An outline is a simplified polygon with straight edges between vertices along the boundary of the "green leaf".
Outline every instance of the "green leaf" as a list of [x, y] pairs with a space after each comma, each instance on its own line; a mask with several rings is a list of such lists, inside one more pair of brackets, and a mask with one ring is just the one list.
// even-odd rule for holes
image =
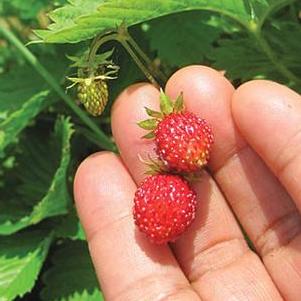
[[[20, 66], [15, 66], [5, 73], [0, 75], [0, 156], [3, 156], [9, 146], [13, 143], [17, 141], [18, 137], [25, 127], [29, 125], [36, 116], [44, 109], [54, 103], [57, 99], [53, 100], [53, 96], [49, 95], [49, 88], [42, 77], [31, 69], [31, 67], [24, 64]], [[50, 71], [55, 77], [59, 81], [62, 77], [65, 70], [67, 61], [64, 55], [60, 53], [57, 56], [43, 53], [41, 45], [40, 45], [43, 63], [48, 67]], [[55, 47], [53, 46], [47, 50], [49, 51]]]
[[236, 37], [218, 40], [218, 47], [214, 48], [208, 56], [214, 62], [213, 65], [216, 69], [226, 71], [226, 76], [233, 80], [238, 80], [245, 81], [256, 77], [261, 78], [267, 77], [267, 73], [271, 68], [274, 70], [270, 62], [266, 56], [256, 45], [255, 41], [248, 37], [237, 35]]
[[155, 136], [154, 131], [152, 131], [148, 133], [145, 135], [141, 137], [144, 139], [153, 139]]
[[0, 301], [7, 301], [14, 300], [18, 296], [22, 297], [25, 293], [31, 291], [39, 274], [41, 268], [47, 254], [51, 241], [51, 236], [44, 232], [38, 231], [33, 231], [29, 232], [25, 232], [7, 237], [0, 237]]
[[[301, 66], [300, 62], [301, 44], [300, 42], [301, 38], [301, 29], [300, 24], [290, 21], [279, 21], [275, 20], [268, 26], [265, 27], [263, 33], [266, 38], [270, 44], [271, 48], [273, 49], [276, 54], [279, 61], [300, 78], [301, 78]], [[271, 73], [275, 73], [271, 69]]]
[[[36, 134], [25, 136], [22, 143], [24, 147], [22, 155], [17, 158], [18, 164], [16, 168], [6, 173], [2, 189], [0, 188], [1, 195], [0, 202], [0, 234], [7, 235], [15, 232], [21, 229], [37, 223], [48, 217], [65, 214], [71, 201], [66, 182], [67, 170], [70, 158], [70, 139], [73, 131], [72, 126], [68, 119], [59, 118], [56, 123], [54, 133], [50, 139], [46, 137], [43, 139]], [[16, 185], [16, 176], [20, 180]], [[13, 191], [6, 188], [14, 187]]]
[[160, 112], [152, 110], [146, 107], [145, 106], [146, 113], [151, 117], [160, 119], [163, 118], [163, 114]]
[[[43, 78], [28, 65], [15, 66], [8, 71], [0, 75], [0, 112], [7, 116], [18, 110], [30, 99], [42, 91], [46, 91], [50, 88]], [[62, 50], [67, 48], [60, 45], [58, 46], [47, 47], [40, 45], [40, 49], [37, 49], [42, 56], [40, 60], [43, 65], [46, 66], [53, 76], [59, 81], [65, 76], [66, 68], [69, 63]], [[59, 53], [45, 54], [45, 47], [49, 52], [54, 50], [54, 48], [58, 48]]]
[[13, 15], [14, 17], [18, 16], [22, 20], [34, 22], [41, 14], [49, 4], [57, 6], [59, 2], [61, 4], [62, 4], [66, 1], [62, 0], [58, 0], [54, 1], [48, 0], [25, 0], [27, 1], [19, 0], [1, 0], [0, 10], [0, 14], [8, 16]]
[[55, 223], [53, 230], [54, 231], [54, 235], [59, 238], [68, 238], [72, 240], [84, 240], [86, 239], [84, 231], [82, 226], [77, 215], [75, 208], [73, 207], [68, 213], [67, 215], [62, 217], [58, 218], [60, 220], [56, 220]]
[[156, 128], [158, 121], [156, 119], [150, 118], [152, 119], [148, 119], [138, 122], [138, 126], [146, 130], [153, 130]]
[[184, 105], [183, 92], [181, 92], [179, 96], [177, 98], [174, 104], [174, 112], [178, 113], [179, 112], [183, 111], [184, 109]]
[[212, 44], [219, 35], [221, 29], [205, 23], [209, 21], [209, 15], [204, 12], [193, 11], [155, 19], [148, 23], [149, 28], [146, 33], [150, 40], [150, 48], [157, 51], [157, 56], [164, 62], [171, 66], [175, 66], [180, 67], [191, 64], [197, 64], [204, 61], [205, 55], [211, 51], [213, 47]]
[[4, 120], [0, 124], [0, 155], [5, 150], [6, 146], [15, 141], [18, 135], [28, 124], [42, 109], [45, 106], [46, 98], [50, 91], [43, 91], [35, 95], [25, 102], [19, 110], [15, 111], [11, 114]]
[[271, 11], [291, 1], [287, 0], [256, 0], [242, 1], [226, 0], [222, 1], [218, 0], [185, 0], [181, 1], [173, 0], [154, 0], [150, 1], [130, 0], [109, 0], [105, 1], [99, 0], [73, 0], [70, 4], [53, 11], [50, 16], [54, 23], [49, 26], [48, 30], [40, 30], [36, 31], [37, 35], [41, 37], [44, 42], [53, 43], [74, 43], [95, 37], [98, 33], [111, 30], [124, 21], [129, 26], [150, 20], [151, 19], [170, 14], [184, 11], [199, 10], [206, 10], [223, 14], [235, 20], [250, 30], [254, 30], [254, 24], [261, 24]]
[[[259, 46], [257, 42], [249, 36], [238, 34], [234, 34], [230, 37], [221, 39], [217, 41], [217, 46], [207, 55], [213, 62], [213, 66], [218, 69], [226, 71], [226, 75], [233, 80], [238, 80], [241, 82], [256, 78], [263, 79], [269, 79], [288, 84], [288, 80], [278, 70], [276, 65], [272, 64], [267, 56]], [[266, 24], [262, 34], [269, 43], [279, 62], [298, 76], [301, 77], [300, 57], [301, 47], [299, 41], [301, 38], [301, 30], [298, 24], [291, 22], [278, 22], [274, 21], [270, 24]]]
[[61, 248], [61, 249], [55, 252], [52, 259], [53, 265], [44, 275], [43, 279], [45, 286], [42, 291], [41, 295], [42, 301], [99, 301], [104, 300], [99, 288], [88, 250], [86, 242], [75, 241], [77, 242], [66, 242]]
[[42, 110], [44, 106], [49, 105], [50, 101], [45, 99], [48, 93], [48, 89], [41, 79], [32, 70], [32, 69], [25, 66], [14, 68], [10, 71], [0, 75], [0, 132], [5, 126], [9, 131], [6, 136], [7, 141], [5, 143], [0, 149], [2, 149], [14, 140], [23, 128]]
[[165, 115], [167, 115], [173, 112], [173, 104], [170, 98], [164, 93], [162, 89], [161, 88], [160, 95], [160, 108], [161, 112]]

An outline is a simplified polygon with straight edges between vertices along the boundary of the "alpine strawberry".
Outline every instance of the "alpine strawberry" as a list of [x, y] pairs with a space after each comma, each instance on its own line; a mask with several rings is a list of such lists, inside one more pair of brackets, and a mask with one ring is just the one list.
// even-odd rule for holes
[[146, 178], [138, 188], [135, 194], [133, 212], [135, 223], [142, 232], [146, 234], [151, 241], [157, 244], [162, 244], [167, 242], [176, 240], [191, 224], [195, 218], [196, 204], [196, 192], [189, 186], [188, 182], [181, 177], [176, 175], [157, 174]]
[[160, 101], [160, 107], [161, 111], [157, 112], [146, 108], [147, 113], [151, 118], [137, 124], [143, 128], [151, 131], [143, 138], [155, 138], [156, 152], [159, 158], [168, 170], [186, 174], [198, 172], [208, 162], [213, 141], [213, 135], [211, 127], [206, 120], [199, 117], [193, 113], [184, 110], [183, 98], [181, 94], [174, 103], [161, 90]]
[[78, 84], [78, 98], [88, 112], [95, 117], [102, 114], [108, 101], [108, 91], [107, 80], [117, 78], [115, 76], [119, 69], [120, 68], [109, 59], [114, 51], [112, 50], [107, 52], [95, 55], [93, 60], [90, 60], [89, 53], [85, 52], [82, 56], [78, 57], [74, 56], [67, 56], [74, 63], [70, 66], [78, 68], [78, 77], [66, 77], [73, 83], [66, 88], [68, 89]]
[[86, 80], [81, 82], [78, 86], [78, 97], [80, 101], [91, 115], [96, 116], [100, 115], [104, 110], [108, 101], [108, 90], [107, 83], [103, 80], [96, 80], [87, 78]]

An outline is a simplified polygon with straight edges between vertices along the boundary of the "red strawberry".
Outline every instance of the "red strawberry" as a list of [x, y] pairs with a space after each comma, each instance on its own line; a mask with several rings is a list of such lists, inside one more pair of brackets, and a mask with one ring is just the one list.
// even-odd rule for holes
[[154, 132], [155, 134], [155, 140], [157, 148], [157, 153], [159, 157], [168, 168], [180, 172], [195, 172], [207, 164], [213, 138], [211, 129], [206, 120], [200, 118], [194, 114], [189, 112], [182, 113], [173, 113], [167, 116], [159, 123]]
[[184, 108], [182, 95], [179, 96], [175, 102], [172, 102], [161, 90], [160, 103], [161, 112], [157, 112], [146, 108], [147, 114], [153, 118], [137, 123], [140, 127], [152, 131], [143, 137], [148, 138], [155, 138], [156, 146], [156, 151], [160, 159], [169, 170], [184, 173], [198, 172], [208, 162], [211, 149], [213, 142], [213, 135], [211, 127], [205, 120], [190, 112], [186, 112]]
[[146, 178], [138, 188], [135, 194], [133, 212], [135, 223], [143, 233], [144, 233], [149, 237], [151, 241], [157, 244], [162, 244], [177, 239], [179, 235], [183, 233], [186, 229], [191, 224], [195, 217], [196, 205], [196, 193], [191, 188], [186, 180], [179, 176], [175, 175], [168, 175], [158, 174]]

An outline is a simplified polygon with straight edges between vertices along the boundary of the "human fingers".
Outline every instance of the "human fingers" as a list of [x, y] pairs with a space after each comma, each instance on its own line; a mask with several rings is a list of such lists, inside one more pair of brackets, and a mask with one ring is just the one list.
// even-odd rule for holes
[[[299, 300], [301, 293], [301, 192], [300, 184], [301, 174], [301, 96], [284, 86], [268, 81], [252, 81], [241, 86], [233, 96], [233, 116], [239, 129], [249, 143], [267, 164], [294, 200], [299, 212], [294, 205], [292, 201], [283, 203], [283, 213], [273, 222], [271, 226], [266, 228], [265, 233], [258, 241], [266, 241], [270, 237], [269, 251], [262, 254], [265, 263], [286, 300]], [[266, 204], [270, 211], [275, 211], [274, 194], [266, 194]]]
[[[235, 297], [262, 300], [272, 299], [279, 300], [280, 298], [258, 257], [249, 250], [244, 240], [241, 232], [232, 214], [214, 181], [206, 173], [195, 187], [198, 193], [198, 207], [196, 219], [192, 226], [173, 246], [175, 254], [185, 273], [199, 293], [201, 297], [210, 300], [227, 300]], [[114, 136], [124, 161], [137, 183], [144, 178], [145, 165], [138, 159], [138, 154], [147, 159], [147, 154], [151, 153], [154, 157], [154, 143], [140, 138], [146, 132], [139, 128], [136, 123], [146, 118], [144, 106], [154, 109], [158, 109], [158, 91], [149, 84], [139, 84], [130, 87], [121, 94], [115, 103], [112, 115], [112, 127]], [[230, 99], [233, 92], [232, 86], [216, 72], [207, 68], [203, 68], [204, 77], [203, 81], [196, 81], [194, 85], [204, 85], [203, 94], [205, 104], [212, 96], [220, 98], [224, 97]]]
[[79, 216], [85, 230], [93, 263], [105, 296], [107, 300], [120, 300], [124, 301], [165, 299], [170, 300], [199, 300], [197, 295], [190, 286], [168, 246], [157, 246], [152, 244], [140, 233], [136, 231], [132, 218], [132, 204], [134, 193], [136, 188], [135, 184], [119, 157], [111, 153], [104, 152], [94, 154], [83, 161], [77, 171], [74, 186], [75, 201]]

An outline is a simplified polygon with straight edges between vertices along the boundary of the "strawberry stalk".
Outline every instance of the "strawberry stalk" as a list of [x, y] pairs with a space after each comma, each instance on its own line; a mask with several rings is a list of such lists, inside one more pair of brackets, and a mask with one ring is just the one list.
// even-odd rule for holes
[[153, 63], [145, 53], [138, 45], [131, 36], [128, 31], [124, 23], [123, 23], [116, 30], [106, 34], [97, 36], [92, 43], [89, 54], [88, 58], [89, 62], [93, 62], [94, 59], [99, 48], [105, 43], [112, 41], [116, 41], [120, 43], [126, 50], [132, 58], [133, 60], [149, 81], [154, 85], [159, 86], [158, 82], [165, 83], [167, 79], [163, 72], [156, 68], [155, 68]]

